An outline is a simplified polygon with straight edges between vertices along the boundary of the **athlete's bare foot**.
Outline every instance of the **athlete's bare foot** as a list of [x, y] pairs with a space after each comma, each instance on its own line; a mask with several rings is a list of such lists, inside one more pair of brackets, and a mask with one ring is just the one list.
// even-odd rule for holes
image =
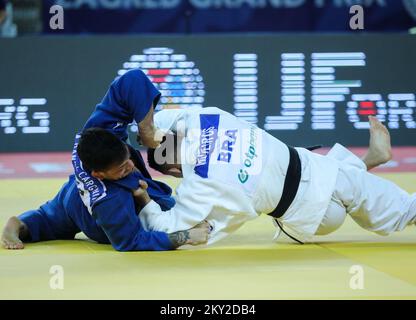
[[369, 148], [366, 154], [362, 159], [365, 163], [368, 170], [378, 166], [387, 162], [392, 159], [391, 143], [390, 139], [390, 135], [388, 130], [377, 118], [373, 116], [369, 116], [370, 130], [370, 135]]
[[19, 234], [24, 225], [17, 217], [11, 217], [4, 228], [3, 231], [1, 238], [1, 242], [3, 247], [7, 249], [21, 249], [25, 248], [23, 243], [19, 238]]

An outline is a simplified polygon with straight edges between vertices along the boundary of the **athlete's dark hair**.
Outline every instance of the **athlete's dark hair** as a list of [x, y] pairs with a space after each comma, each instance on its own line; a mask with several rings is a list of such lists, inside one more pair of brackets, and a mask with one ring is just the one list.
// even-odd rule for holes
[[108, 169], [113, 165], [121, 163], [126, 159], [128, 151], [126, 145], [116, 136], [107, 130], [100, 128], [89, 128], [82, 132], [77, 149], [78, 155], [83, 165], [84, 169], [92, 171], [103, 171]]

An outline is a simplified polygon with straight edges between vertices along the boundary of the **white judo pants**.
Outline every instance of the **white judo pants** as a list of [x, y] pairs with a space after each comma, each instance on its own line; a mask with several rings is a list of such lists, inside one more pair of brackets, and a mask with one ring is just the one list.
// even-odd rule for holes
[[352, 163], [348, 163], [348, 161], [341, 161], [340, 169], [338, 175], [334, 192], [331, 199], [329, 206], [321, 223], [315, 235], [325, 235], [334, 231], [340, 227], [346, 218], [346, 214], [349, 214], [354, 221], [366, 230], [374, 232], [381, 235], [387, 235], [395, 231], [400, 231], [410, 224], [415, 223], [416, 219], [416, 194], [410, 195], [393, 183], [387, 180], [367, 172], [365, 165], [360, 159], [354, 156]]

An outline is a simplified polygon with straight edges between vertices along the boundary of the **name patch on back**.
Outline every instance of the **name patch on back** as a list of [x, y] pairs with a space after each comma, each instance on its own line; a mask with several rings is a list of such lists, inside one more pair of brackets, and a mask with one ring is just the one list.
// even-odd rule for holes
[[195, 169], [194, 168], [195, 173], [203, 178], [208, 178], [208, 173], [210, 158], [215, 146], [216, 141], [218, 136], [219, 114], [200, 114], [200, 126], [201, 130], [200, 141], [197, 159]]
[[76, 184], [81, 198], [91, 215], [92, 213], [92, 208], [96, 202], [102, 199], [107, 195], [106, 191], [106, 187], [104, 183], [98, 179], [94, 177], [82, 167], [82, 163], [78, 156], [77, 152], [77, 148], [79, 141], [81, 135], [77, 134], [75, 140], [74, 147], [72, 153], [72, 163], [74, 170], [76, 180]]

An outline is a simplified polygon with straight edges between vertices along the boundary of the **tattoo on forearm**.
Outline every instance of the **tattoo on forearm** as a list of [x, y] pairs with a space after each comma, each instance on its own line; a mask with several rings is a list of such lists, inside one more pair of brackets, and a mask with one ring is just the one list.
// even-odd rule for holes
[[169, 239], [174, 247], [176, 248], [185, 244], [190, 238], [189, 231], [187, 230], [183, 231], [180, 231], [169, 234], [168, 235]]

